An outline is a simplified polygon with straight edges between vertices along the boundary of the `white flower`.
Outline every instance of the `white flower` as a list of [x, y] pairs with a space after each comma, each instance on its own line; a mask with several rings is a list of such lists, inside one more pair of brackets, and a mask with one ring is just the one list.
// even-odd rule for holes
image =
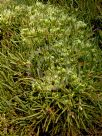
[[21, 9], [21, 7], [20, 6], [16, 6], [15, 9], [15, 10], [20, 11]]
[[40, 2], [36, 2], [36, 7], [37, 5], [39, 9], [40, 6], [40, 8], [44, 8], [45, 7], [44, 4], [43, 4]]
[[85, 28], [87, 26], [84, 22], [80, 21], [79, 21], [77, 22], [76, 23], [76, 29]]

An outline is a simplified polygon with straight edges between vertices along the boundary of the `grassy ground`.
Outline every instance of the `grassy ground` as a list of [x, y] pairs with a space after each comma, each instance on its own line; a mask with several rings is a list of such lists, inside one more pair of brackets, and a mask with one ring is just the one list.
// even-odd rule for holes
[[68, 8], [56, 6], [49, 3], [45, 4], [45, 5], [39, 2], [36, 2], [32, 4], [27, 2], [22, 4], [18, 2], [11, 2], [7, 1], [9, 2], [0, 5], [0, 77], [0, 135], [3, 136], [67, 136], [92, 135], [90, 136], [102, 135], [102, 63], [102, 52], [96, 43], [89, 25], [78, 18], [74, 10]]

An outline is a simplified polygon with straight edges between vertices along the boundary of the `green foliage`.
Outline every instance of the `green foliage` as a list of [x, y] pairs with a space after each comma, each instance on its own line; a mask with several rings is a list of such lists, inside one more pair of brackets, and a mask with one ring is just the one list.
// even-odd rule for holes
[[12, 3], [3, 5], [0, 5], [0, 27], [1, 25], [0, 32], [0, 135], [14, 136], [27, 136], [33, 135], [40, 136], [41, 134], [46, 132], [50, 136], [54, 136], [59, 135], [63, 136], [70, 135], [78, 135], [82, 133], [82, 129], [88, 133], [92, 130], [94, 130], [95, 125], [101, 128], [102, 106], [102, 95], [101, 91], [102, 87], [101, 83], [102, 79], [102, 67], [101, 58], [102, 60], [101, 52], [93, 42], [89, 39], [90, 35], [88, 26], [82, 21], [78, 21], [75, 15], [73, 14], [70, 15], [67, 10], [56, 7], [49, 4], [45, 5], [39, 2], [38, 2], [30, 6], [26, 5], [20, 5], [16, 3]]
[[72, 10], [76, 11], [77, 8], [78, 13], [77, 11], [78, 17], [79, 17], [83, 19], [87, 22], [90, 23], [90, 20], [94, 19], [94, 17], [95, 19], [97, 15], [98, 16], [102, 15], [102, 5], [101, 0], [39, 0], [45, 3], [49, 2], [53, 4], [58, 5], [65, 6], [66, 8], [68, 7], [69, 9], [69, 6]]
[[44, 3], [45, 4], [49, 3], [55, 5], [65, 7], [66, 9], [70, 9], [69, 8], [73, 11], [71, 12], [75, 12], [75, 13], [79, 19], [83, 20], [90, 25], [91, 21], [92, 20], [97, 18], [97, 17], [101, 18], [102, 14], [102, 4], [101, 0], [15, 0], [19, 3], [23, 3], [24, 5], [24, 3], [28, 5], [32, 5], [36, 2], [39, 1]]

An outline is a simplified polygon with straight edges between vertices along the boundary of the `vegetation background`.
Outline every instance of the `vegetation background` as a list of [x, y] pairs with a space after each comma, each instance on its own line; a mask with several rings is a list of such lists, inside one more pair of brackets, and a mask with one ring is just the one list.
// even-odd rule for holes
[[80, 136], [102, 136], [102, 61], [102, 4], [101, 0], [29, 0], [9, 0], [1, 1], [0, 2], [0, 135], [3, 136]]

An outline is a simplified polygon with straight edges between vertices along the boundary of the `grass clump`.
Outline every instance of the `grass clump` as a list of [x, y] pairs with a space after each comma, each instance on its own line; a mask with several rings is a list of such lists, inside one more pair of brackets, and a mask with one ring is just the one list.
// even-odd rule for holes
[[85, 23], [77, 20], [74, 14], [70, 15], [66, 10], [55, 7], [49, 4], [45, 5], [39, 2], [37, 2], [31, 6], [21, 5], [14, 3], [0, 5], [0, 26], [1, 24], [0, 33], [0, 135], [16, 135], [26, 136], [34, 135], [39, 136], [45, 134], [49, 136], [55, 136], [59, 135], [63, 136], [72, 135], [77, 135], [85, 133], [90, 134], [93, 130], [93, 134], [97, 134], [95, 127], [101, 128], [102, 106], [102, 97], [101, 88], [102, 74], [101, 72], [102, 64], [100, 60], [102, 59], [101, 52], [89, 37], [89, 29]]

